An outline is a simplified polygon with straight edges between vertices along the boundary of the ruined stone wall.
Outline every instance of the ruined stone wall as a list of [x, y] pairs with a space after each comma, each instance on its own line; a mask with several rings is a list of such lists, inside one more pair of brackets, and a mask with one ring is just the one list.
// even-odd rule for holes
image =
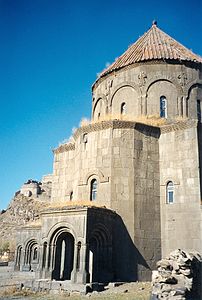
[[[202, 212], [200, 191], [199, 162], [197, 127], [197, 123], [193, 121], [188, 123], [183, 126], [169, 126], [161, 129], [162, 133], [159, 140], [160, 166], [160, 179], [161, 201], [161, 217], [162, 239], [162, 255], [165, 256], [174, 249], [181, 248], [189, 250], [195, 250], [202, 254], [202, 243], [201, 228]], [[168, 203], [166, 188], [167, 184], [171, 180], [174, 184], [174, 199], [173, 203]]]

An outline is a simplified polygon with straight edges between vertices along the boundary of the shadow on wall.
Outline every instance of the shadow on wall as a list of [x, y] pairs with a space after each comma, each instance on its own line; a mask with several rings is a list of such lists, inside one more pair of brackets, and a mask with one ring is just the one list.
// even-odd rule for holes
[[[138, 250], [134, 244], [131, 238], [123, 221], [119, 215], [116, 219], [116, 224], [114, 224], [113, 237], [113, 261], [114, 277], [114, 281], [135, 281], [140, 280], [140, 270], [145, 273], [145, 278], [151, 278], [151, 270], [144, 258]], [[142, 275], [141, 278], [142, 280]]]
[[139, 123], [136, 123], [135, 125], [135, 129], [140, 132], [147, 136], [151, 136], [155, 138], [159, 138], [160, 134], [160, 129], [154, 125], [152, 126]]
[[197, 261], [196, 260], [193, 264], [192, 269], [193, 267], [193, 283], [192, 288], [190, 292], [187, 292], [186, 297], [187, 300], [198, 300], [202, 299], [202, 260], [201, 262]]
[[112, 211], [100, 210], [92, 210], [89, 211], [87, 238], [87, 242], [88, 248], [86, 262], [87, 282], [100, 282], [104, 283], [113, 282], [126, 282], [150, 279], [151, 277], [151, 270], [144, 258], [135, 246], [121, 217]]
[[199, 161], [200, 169], [199, 167], [200, 177], [200, 188], [201, 202], [202, 200], [202, 172], [201, 168], [202, 164], [202, 125], [199, 121], [197, 129], [198, 137], [198, 147], [199, 157]]

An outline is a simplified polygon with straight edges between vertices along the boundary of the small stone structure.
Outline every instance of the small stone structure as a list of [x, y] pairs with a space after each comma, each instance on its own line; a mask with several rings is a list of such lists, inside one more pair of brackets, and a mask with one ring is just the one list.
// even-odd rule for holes
[[21, 186], [20, 192], [21, 194], [27, 197], [40, 198], [44, 200], [47, 198], [48, 199], [50, 199], [51, 195], [52, 181], [52, 175], [50, 174], [48, 175], [44, 175], [41, 182], [38, 182], [40, 181], [30, 179]]
[[193, 252], [187, 252], [179, 249], [170, 253], [170, 255], [166, 258], [161, 260], [157, 263], [158, 271], [153, 271], [153, 279], [152, 277], [153, 290], [152, 294], [154, 295], [156, 299], [174, 300], [195, 299], [200, 299], [202, 278], [201, 275], [202, 258], [199, 253]]

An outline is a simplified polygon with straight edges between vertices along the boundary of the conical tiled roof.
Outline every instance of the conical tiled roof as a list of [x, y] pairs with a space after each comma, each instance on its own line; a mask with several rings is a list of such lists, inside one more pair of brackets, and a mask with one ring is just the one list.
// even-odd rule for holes
[[112, 64], [100, 74], [101, 77], [113, 71], [135, 63], [148, 61], [153, 60], [165, 60], [188, 61], [202, 63], [202, 58], [191, 51], [172, 38], [157, 27], [157, 23], [154, 21], [152, 27], [141, 37], [132, 45]]

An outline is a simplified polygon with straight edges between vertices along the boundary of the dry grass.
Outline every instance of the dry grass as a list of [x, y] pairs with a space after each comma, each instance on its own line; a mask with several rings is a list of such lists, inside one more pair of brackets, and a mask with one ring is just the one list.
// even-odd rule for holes
[[168, 121], [164, 118], [161, 118], [157, 115], [146, 115], [148, 116], [143, 115], [135, 117], [135, 116], [129, 114], [125, 115], [117, 114], [107, 114], [107, 115], [100, 117], [99, 120], [91, 120], [84, 118], [81, 120], [80, 125], [82, 127], [87, 126], [91, 124], [100, 123], [104, 121], [108, 121], [117, 120], [125, 121], [136, 122], [145, 124], [153, 126], [161, 126], [166, 124], [167, 122]]
[[37, 294], [33, 292], [29, 289], [17, 289], [17, 287], [15, 286], [9, 286], [11, 287], [7, 286], [9, 287], [5, 287], [1, 290], [0, 291], [0, 299], [5, 299], [1, 297], [14, 296], [21, 296], [26, 297], [32, 295], [33, 295]]
[[49, 204], [46, 208], [54, 208], [71, 207], [80, 207], [84, 206], [89, 207], [105, 207], [100, 205], [94, 204], [96, 203], [89, 200], [84, 200], [82, 201], [63, 201], [53, 202]]

